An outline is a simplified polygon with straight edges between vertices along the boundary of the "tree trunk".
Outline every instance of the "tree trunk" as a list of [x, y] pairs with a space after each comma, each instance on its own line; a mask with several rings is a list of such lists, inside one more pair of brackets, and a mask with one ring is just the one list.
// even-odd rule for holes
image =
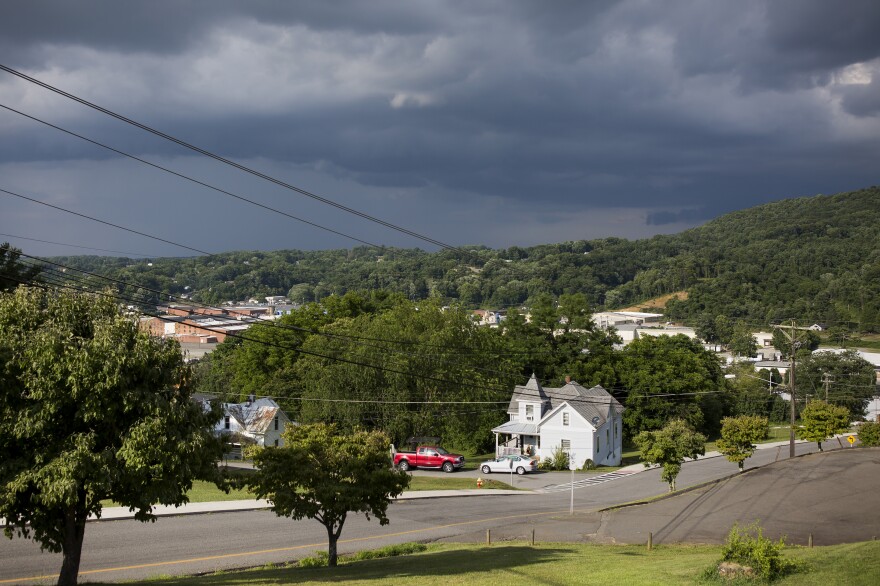
[[818, 441], [817, 444], [820, 452], [823, 452], [822, 443], [821, 441]]
[[332, 523], [325, 525], [328, 533], [328, 567], [337, 567], [337, 542], [342, 530], [343, 519], [336, 528], [335, 531]]
[[62, 547], [63, 559], [58, 581], [58, 586], [73, 586], [77, 584], [84, 534], [86, 515], [79, 507], [72, 505], [66, 509], [64, 523], [64, 534]]
[[739, 467], [739, 471], [741, 474], [744, 470], [744, 461], [741, 461], [738, 463]]
[[337, 567], [337, 539], [331, 530], [328, 529], [328, 567]]

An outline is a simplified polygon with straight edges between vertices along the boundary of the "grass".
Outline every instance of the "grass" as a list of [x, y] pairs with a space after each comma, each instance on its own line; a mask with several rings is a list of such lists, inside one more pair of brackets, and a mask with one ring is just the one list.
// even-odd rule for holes
[[[476, 479], [472, 478], [458, 477], [436, 477], [418, 476], [412, 475], [409, 491], [444, 490], [469, 489], [476, 489]], [[487, 478], [483, 478], [483, 489], [492, 489], [519, 490], [504, 482]]]
[[[289, 566], [266, 566], [250, 570], [226, 572], [195, 577], [155, 578], [146, 583], [156, 585], [179, 586], [264, 585], [295, 584], [312, 585], [344, 582], [353, 585], [380, 584], [394, 586], [417, 584], [421, 586], [456, 584], [466, 585], [481, 584], [601, 584], [654, 585], [705, 584], [704, 571], [720, 559], [720, 546], [694, 545], [657, 546], [650, 552], [643, 546], [597, 545], [563, 543], [530, 545], [513, 541], [487, 546], [475, 546], [459, 544], [429, 545], [424, 553], [344, 563], [336, 568], [297, 568]], [[781, 585], [813, 585], [844, 584], [856, 586], [875, 583], [880, 571], [880, 540], [816, 548], [785, 548], [786, 556], [804, 563], [806, 569], [774, 583]]]
[[[226, 493], [216, 487], [213, 483], [201, 481], [194, 481], [192, 490], [188, 493], [189, 503], [212, 502], [254, 499], [254, 495], [246, 489], [236, 489]], [[408, 491], [476, 489], [476, 479], [459, 477], [431, 477], [413, 476]], [[520, 490], [497, 480], [484, 479], [483, 489], [493, 489]], [[119, 506], [111, 501], [102, 501], [102, 506], [106, 507]]]

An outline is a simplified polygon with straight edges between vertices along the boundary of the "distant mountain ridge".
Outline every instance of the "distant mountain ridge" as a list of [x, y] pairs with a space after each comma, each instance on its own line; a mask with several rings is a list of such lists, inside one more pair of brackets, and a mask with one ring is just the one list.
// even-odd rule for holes
[[353, 290], [386, 289], [417, 299], [435, 296], [472, 307], [499, 308], [525, 305], [537, 294], [583, 293], [595, 307], [616, 308], [677, 291], [688, 291], [687, 300], [669, 302], [666, 313], [672, 318], [690, 322], [718, 314], [759, 324], [788, 318], [846, 324], [863, 331], [880, 330], [880, 188], [872, 187], [835, 195], [789, 199], [730, 213], [685, 232], [635, 241], [611, 238], [495, 250], [478, 246], [434, 252], [386, 247], [360, 247], [342, 250], [308, 251], [289, 250], [269, 252], [243, 251], [193, 258], [160, 258], [149, 261], [94, 256], [56, 257], [57, 262], [138, 285], [124, 288], [125, 294], [147, 305], [162, 301], [150, 289], [209, 304], [287, 294], [293, 301], [304, 302]]

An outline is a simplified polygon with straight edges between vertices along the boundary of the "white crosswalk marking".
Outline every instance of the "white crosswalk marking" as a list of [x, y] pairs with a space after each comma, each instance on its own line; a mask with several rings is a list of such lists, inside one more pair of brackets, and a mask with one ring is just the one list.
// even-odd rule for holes
[[575, 481], [572, 483], [566, 483], [557, 485], [549, 485], [535, 491], [539, 493], [550, 493], [568, 491], [572, 489], [573, 484], [575, 489], [582, 488], [626, 477], [636, 472], [634, 471], [616, 471], [600, 475]]

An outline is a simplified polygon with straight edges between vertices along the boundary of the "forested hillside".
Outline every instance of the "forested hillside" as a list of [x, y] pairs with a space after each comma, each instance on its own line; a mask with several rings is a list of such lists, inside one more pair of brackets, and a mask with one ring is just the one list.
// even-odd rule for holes
[[594, 307], [617, 308], [665, 293], [688, 290], [687, 301], [672, 301], [666, 309], [671, 318], [695, 324], [705, 316], [721, 315], [758, 324], [786, 318], [844, 324], [861, 331], [877, 331], [880, 313], [880, 189], [873, 187], [850, 193], [786, 200], [728, 214], [693, 230], [634, 242], [615, 238], [495, 250], [479, 247], [432, 252], [410, 249], [360, 247], [349, 250], [256, 252], [242, 251], [202, 257], [141, 260], [101, 257], [62, 257], [53, 260], [141, 286], [128, 290], [146, 305], [160, 301], [150, 289], [211, 304], [282, 294], [300, 303], [350, 291], [383, 289], [401, 293], [412, 299], [436, 298], [443, 302], [457, 301], [467, 307], [499, 308], [526, 305], [538, 295], [582, 293]]

